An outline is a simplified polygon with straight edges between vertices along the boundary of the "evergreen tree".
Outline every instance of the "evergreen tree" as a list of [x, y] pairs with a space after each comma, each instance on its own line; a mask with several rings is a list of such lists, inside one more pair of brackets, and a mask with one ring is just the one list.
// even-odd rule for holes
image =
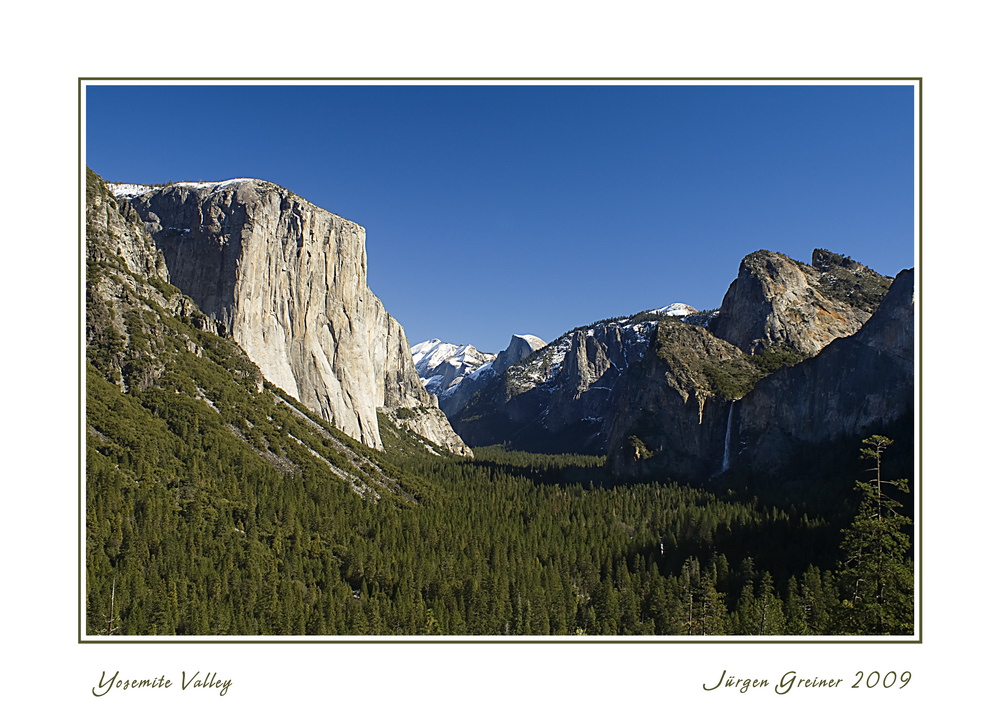
[[761, 594], [756, 604], [755, 611], [757, 630], [757, 634], [764, 635], [772, 635], [785, 634], [786, 624], [781, 601], [775, 592], [770, 572], [763, 572], [761, 580]]
[[701, 635], [722, 635], [726, 633], [727, 612], [723, 599], [724, 595], [717, 591], [711, 576], [703, 571], [695, 596], [695, 601], [698, 611], [697, 615], [694, 619], [691, 633]]
[[888, 495], [890, 491], [909, 493], [907, 480], [888, 481], [882, 478], [882, 464], [884, 453], [893, 441], [883, 436], [873, 436], [863, 441], [862, 457], [874, 461], [874, 466], [869, 471], [874, 475], [869, 480], [855, 482], [861, 498], [857, 515], [845, 534], [841, 548], [843, 557], [838, 566], [838, 581], [842, 602], [838, 617], [838, 632], [849, 634], [882, 635], [887, 634], [912, 634], [914, 582], [912, 560], [907, 558], [911, 543], [908, 531], [913, 521], [901, 513], [902, 503]]
[[785, 605], [786, 633], [790, 635], [805, 635], [811, 633], [807, 624], [806, 603], [800, 594], [798, 584], [794, 577], [789, 580], [787, 597]]

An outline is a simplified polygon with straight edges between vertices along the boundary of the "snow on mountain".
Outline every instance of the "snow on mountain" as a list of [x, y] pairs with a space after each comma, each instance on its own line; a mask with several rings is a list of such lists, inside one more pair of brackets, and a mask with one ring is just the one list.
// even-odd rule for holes
[[476, 394], [468, 395], [463, 405], [453, 408], [452, 401], [472, 389], [469, 380], [463, 383], [443, 410], [466, 442], [476, 447], [509, 442], [524, 450], [548, 449], [548, 453], [562, 453], [561, 449], [573, 447], [578, 453], [605, 453], [603, 429], [607, 416], [617, 408], [628, 369], [644, 357], [660, 323], [681, 325], [681, 321], [649, 310], [631, 316], [608, 319], [572, 329], [548, 344], [523, 355], [501, 374], [485, 375]]
[[456, 354], [459, 346], [452, 344], [446, 343], [438, 339], [433, 339], [411, 346], [411, 352], [415, 366], [419, 373], [421, 369], [433, 368]]
[[411, 351], [415, 367], [427, 391], [439, 396], [452, 389], [467, 377], [495, 359], [496, 355], [478, 351], [474, 346], [451, 344], [435, 338], [412, 346]]
[[[157, 185], [126, 183], [108, 183], [108, 187], [116, 198], [130, 198], [154, 191], [163, 184]], [[176, 182], [171, 185], [195, 189], [206, 188], [212, 188], [215, 192], [229, 185], [255, 181], [251, 178], [235, 178], [227, 180], [206, 182], [202, 181], [192, 182]]]
[[[609, 360], [610, 365], [616, 369], [615, 373], [620, 375], [622, 368], [641, 359], [649, 345], [651, 336], [655, 331], [658, 321], [649, 318], [648, 313], [625, 317], [596, 322], [589, 326], [570, 331], [522, 361], [515, 366], [509, 378], [511, 385], [521, 391], [534, 387], [546, 387], [553, 391], [562, 382], [564, 361], [576, 346], [576, 353], [588, 354], [587, 349], [580, 349], [581, 337], [594, 340], [588, 342], [592, 347], [614, 345], [619, 349], [613, 355], [615, 360]], [[648, 318], [640, 320], [644, 316]]]
[[129, 198], [140, 195], [155, 190], [153, 185], [126, 183], [107, 183], [108, 187], [113, 195], [117, 198]]
[[511, 381], [520, 388], [542, 385], [552, 380], [558, 373], [572, 344], [572, 334], [566, 334], [519, 363], [516, 370], [511, 377]]
[[669, 316], [686, 316], [699, 312], [693, 307], [683, 303], [676, 303], [676, 302], [655, 310], [656, 313], [658, 313]]

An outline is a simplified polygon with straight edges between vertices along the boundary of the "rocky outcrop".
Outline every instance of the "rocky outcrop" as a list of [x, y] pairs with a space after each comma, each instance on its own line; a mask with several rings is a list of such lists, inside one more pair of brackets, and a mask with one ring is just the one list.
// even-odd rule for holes
[[752, 474], [770, 473], [792, 464], [801, 466], [806, 453], [816, 461], [827, 455], [854, 455], [863, 438], [876, 433], [891, 436], [912, 449], [912, 423], [914, 411], [914, 275], [912, 270], [900, 272], [874, 315], [854, 336], [833, 341], [818, 356], [777, 372], [762, 381], [736, 407], [731, 438], [733, 464]]
[[[855, 458], [862, 439], [877, 432], [901, 441], [904, 476], [913, 471], [905, 469], [906, 449], [912, 449], [914, 401], [913, 271], [899, 273], [875, 314], [853, 335], [833, 340], [815, 356], [762, 375], [759, 360], [718, 339], [706, 340], [702, 354], [690, 339], [676, 346], [687, 354], [687, 362], [669, 350], [661, 330], [656, 347], [629, 378], [609, 440], [609, 465], [618, 478], [666, 478], [699, 484], [724, 474], [735, 475], [753, 486], [763, 483], [803, 484], [830, 476], [833, 465]], [[750, 387], [745, 393], [720, 393], [724, 386], [739, 389]]]
[[[474, 446], [504, 444], [522, 450], [550, 453], [604, 453], [609, 412], [615, 407], [620, 381], [627, 368], [640, 359], [648, 347], [650, 335], [657, 322], [620, 319], [574, 330], [507, 367], [500, 373], [491, 373], [469, 402], [452, 417], [453, 425], [466, 442]], [[533, 347], [529, 336], [527, 346], [520, 344], [526, 337], [514, 336], [510, 348], [496, 359], [502, 365]]]
[[[854, 334], [870, 316], [891, 281], [844, 257], [819, 250], [814, 253], [815, 266], [811, 266], [771, 251], [758, 251], [743, 258], [736, 281], [730, 285], [718, 314], [709, 326], [715, 335], [752, 354], [774, 345], [785, 347], [812, 357], [833, 340]], [[850, 298], [854, 284], [868, 292], [862, 301], [860, 291], [857, 299]]]
[[[414, 369], [403, 329], [366, 285], [365, 228], [312, 204], [273, 183], [252, 179], [238, 179], [219, 183], [179, 183], [131, 196], [131, 204], [161, 251], [172, 283], [193, 299], [222, 335], [231, 336], [260, 368], [266, 378], [349, 435], [373, 447], [381, 448], [377, 409], [436, 408], [435, 400], [425, 392]], [[423, 423], [424, 432], [437, 436], [433, 441], [463, 449], [443, 415], [437, 412], [438, 424]]]
[[500, 352], [492, 364], [492, 369], [496, 374], [501, 374], [511, 367], [545, 346], [546, 342], [536, 336], [528, 334], [513, 334], [507, 348]]
[[472, 452], [459, 436], [453, 432], [446, 434], [441, 434], [441, 422], [443, 415], [440, 409], [434, 405], [423, 407], [401, 407], [393, 409], [381, 409], [388, 421], [398, 428], [408, 431], [427, 441], [422, 445], [434, 454], [442, 449], [456, 455], [471, 456]]
[[93, 170], [87, 169], [86, 186], [86, 231], [89, 242], [86, 247], [88, 260], [104, 263], [122, 263], [129, 272], [148, 278], [155, 277], [165, 282], [168, 278], [168, 272], [162, 255], [148, 234], [144, 232], [141, 220], [128, 203], [115, 198], [104, 181]]
[[[209, 330], [211, 324], [193, 301], [167, 282], [168, 274], [163, 255], [143, 228], [142, 222], [130, 205], [115, 198], [104, 181], [92, 170], [86, 169], [86, 248], [85, 327], [86, 359], [100, 375], [126, 393], [138, 393], [155, 386], [176, 356], [185, 352], [201, 357], [203, 349], [190, 334], [167, 325], [163, 319], [170, 317], [184, 321], [201, 331]], [[258, 369], [241, 353], [234, 354], [229, 371], [253, 388], [260, 390], [263, 380]]]
[[741, 349], [712, 335], [704, 327], [673, 321], [660, 321], [651, 349], [640, 362], [628, 371], [608, 432], [608, 461], [612, 472], [619, 477], [640, 477], [658, 475], [677, 480], [703, 480], [721, 471], [724, 461], [720, 452], [723, 447], [729, 414], [735, 399], [743, 395], [762, 374]]

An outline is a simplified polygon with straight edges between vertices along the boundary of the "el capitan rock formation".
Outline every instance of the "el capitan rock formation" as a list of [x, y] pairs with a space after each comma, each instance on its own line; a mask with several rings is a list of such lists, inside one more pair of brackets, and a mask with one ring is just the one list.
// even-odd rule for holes
[[352, 437], [378, 449], [382, 447], [376, 412], [412, 409], [402, 420], [420, 418], [420, 434], [454, 453], [469, 453], [416, 375], [403, 329], [368, 287], [364, 227], [325, 210], [272, 183], [254, 179], [238, 179], [217, 183], [179, 183], [155, 189], [119, 189], [162, 253], [171, 283], [191, 297], [220, 333], [232, 337], [261, 369], [263, 376]]

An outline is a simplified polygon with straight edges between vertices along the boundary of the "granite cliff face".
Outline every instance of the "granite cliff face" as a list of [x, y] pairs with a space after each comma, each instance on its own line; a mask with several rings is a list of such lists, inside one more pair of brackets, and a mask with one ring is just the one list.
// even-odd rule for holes
[[128, 271], [137, 275], [167, 281], [168, 273], [163, 256], [148, 234], [144, 232], [139, 216], [128, 203], [118, 203], [103, 180], [92, 171], [88, 171], [85, 204], [87, 238], [93, 241], [86, 246], [88, 260], [104, 263], [122, 261]]
[[630, 369], [622, 385], [622, 391], [607, 431], [609, 459], [613, 472], [623, 477], [640, 476], [659, 470], [667, 470], [671, 479], [703, 480], [720, 471], [724, 461], [720, 452], [723, 447], [729, 413], [735, 398], [742, 395], [762, 374], [749, 355], [730, 343], [714, 336], [702, 327], [665, 319], [659, 323], [649, 352], [639, 364]]
[[858, 446], [858, 440], [875, 433], [888, 435], [905, 444], [907, 439], [894, 430], [908, 423], [912, 441], [915, 384], [914, 375], [914, 275], [912, 269], [899, 273], [878, 309], [868, 322], [854, 335], [833, 341], [815, 357], [789, 368], [782, 369], [764, 379], [743, 399], [736, 404], [731, 429], [730, 452], [733, 464], [753, 475], [775, 470], [793, 461], [799, 464], [804, 453], [820, 458], [828, 448], [852, 450]]
[[502, 374], [509, 368], [546, 346], [545, 342], [536, 336], [528, 334], [513, 334], [507, 348], [500, 352], [491, 365], [492, 371], [497, 374]]
[[[217, 335], [214, 322], [204, 315], [190, 297], [168, 282], [165, 261], [131, 205], [115, 198], [101, 178], [88, 169], [86, 184], [86, 262], [85, 335], [87, 487], [98, 499], [107, 499], [120, 490], [130, 497], [140, 484], [156, 498], [171, 500], [159, 510], [178, 512], [196, 499], [210, 509], [213, 495], [206, 493], [218, 471], [200, 462], [206, 458], [222, 464], [252, 485], [265, 479], [278, 484], [289, 475], [346, 482], [352, 492], [374, 503], [387, 498], [409, 501], [414, 499], [384, 462], [384, 456], [332, 430], [315, 415], [266, 384], [260, 370], [234, 340]], [[227, 517], [234, 507], [229, 489], [219, 499]], [[234, 533], [242, 531], [235, 519], [246, 519], [236, 514], [228, 522]], [[104, 525], [107, 516], [97, 512], [98, 525]], [[405, 443], [421, 442], [408, 434]]]
[[[139, 392], [154, 385], [166, 369], [165, 357], [173, 350], [156, 315], [161, 313], [184, 320], [204, 331], [211, 324], [192, 301], [167, 283], [168, 274], [163, 257], [131, 208], [116, 201], [101, 178], [88, 169], [86, 185], [86, 247], [87, 281], [85, 292], [85, 338], [87, 357], [101, 375], [124, 392]], [[202, 350], [187, 337], [181, 340], [187, 351], [200, 354]], [[237, 369], [243, 377], [259, 375], [254, 369]]]
[[[827, 251], [818, 250], [813, 253], [814, 265], [807, 265], [771, 251], [758, 251], [743, 258], [736, 280], [732, 283], [710, 328], [715, 335], [752, 354], [777, 344], [812, 357], [833, 340], [854, 334], [868, 318], [890, 281], [859, 264]], [[864, 292], [870, 286], [873, 290]]]
[[361, 226], [320, 208], [274, 184], [256, 179], [238, 179], [219, 183], [179, 183], [154, 190], [130, 189], [122, 192], [161, 251], [172, 283], [193, 299], [222, 335], [231, 336], [260, 368], [265, 377], [349, 435], [372, 447], [381, 448], [377, 417], [378, 410], [428, 409], [420, 415], [422, 435], [455, 453], [469, 453], [422, 386], [413, 366], [402, 326], [388, 313], [366, 284], [365, 231]]

